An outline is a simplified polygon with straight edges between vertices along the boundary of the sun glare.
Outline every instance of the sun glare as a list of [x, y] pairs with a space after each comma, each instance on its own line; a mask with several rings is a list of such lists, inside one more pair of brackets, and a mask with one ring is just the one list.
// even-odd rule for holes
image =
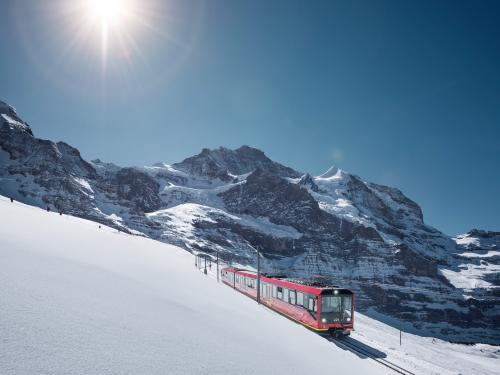
[[124, 21], [127, 15], [131, 10], [129, 1], [125, 0], [86, 0], [86, 5], [89, 17], [95, 21], [100, 21], [103, 26], [120, 26]]
[[[32, 10], [28, 7], [21, 6], [15, 8], [16, 23], [29, 56], [44, 74], [72, 91], [85, 92], [85, 95], [101, 94], [103, 98], [134, 94], [159, 86], [175, 75], [192, 52], [197, 39], [203, 5], [198, 5], [193, 8], [175, 8], [169, 0], [50, 0], [37, 2], [37, 6]], [[42, 22], [29, 23], [24, 21], [26, 12], [33, 12]], [[51, 63], [46, 63], [38, 57], [51, 47]], [[80, 72], [91, 79], [77, 80], [76, 71]], [[159, 73], [152, 68], [159, 65]], [[97, 91], [95, 84], [98, 80], [100, 85]], [[35, 36], [34, 31], [40, 32]]]

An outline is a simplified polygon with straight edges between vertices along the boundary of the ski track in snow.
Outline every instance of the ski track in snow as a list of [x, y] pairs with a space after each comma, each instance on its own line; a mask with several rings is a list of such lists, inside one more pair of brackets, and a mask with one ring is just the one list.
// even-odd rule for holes
[[[90, 221], [50, 212], [18, 203], [13, 204], [0, 197], [0, 374], [201, 374], [313, 374], [381, 374], [394, 373], [369, 359], [360, 357], [288, 320], [221, 284], [216, 284], [214, 274], [207, 277], [195, 269], [193, 256], [182, 249], [145, 238], [127, 235]], [[429, 374], [497, 374], [500, 354], [498, 348], [487, 345], [460, 345], [404, 333], [403, 346], [399, 348], [399, 330], [357, 313], [354, 338], [385, 354], [388, 359], [416, 373]]]

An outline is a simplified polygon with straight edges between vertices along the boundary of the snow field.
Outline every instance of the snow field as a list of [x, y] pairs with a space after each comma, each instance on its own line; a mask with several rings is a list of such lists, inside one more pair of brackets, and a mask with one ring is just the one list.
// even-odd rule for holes
[[194, 258], [182, 249], [144, 238], [127, 235], [89, 221], [51, 213], [0, 198], [0, 374], [207, 374], [285, 374], [334, 373], [382, 374], [388, 372], [377, 364], [340, 349], [326, 340], [268, 310], [222, 284], [215, 283], [194, 268]]
[[[195, 269], [193, 256], [180, 248], [141, 237], [127, 235], [93, 222], [42, 210], [0, 197], [0, 374], [214, 374], [302, 374], [319, 373], [350, 374], [373, 374], [394, 373], [375, 362], [346, 350], [267, 309], [221, 283], [217, 285], [214, 274], [207, 276]], [[499, 374], [500, 349], [489, 345], [459, 345], [403, 332], [403, 345], [399, 347], [399, 330], [356, 312], [356, 329], [351, 338], [372, 348], [389, 360], [417, 374]]]

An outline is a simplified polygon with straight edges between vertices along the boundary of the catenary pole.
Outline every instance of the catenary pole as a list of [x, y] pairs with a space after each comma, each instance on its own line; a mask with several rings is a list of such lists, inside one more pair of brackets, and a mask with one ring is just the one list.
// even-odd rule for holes
[[260, 300], [260, 253], [258, 249], [256, 249], [257, 251], [257, 301], [259, 305], [261, 301]]
[[219, 250], [217, 249], [216, 255], [217, 263], [216, 261], [217, 277], [217, 282], [219, 282]]

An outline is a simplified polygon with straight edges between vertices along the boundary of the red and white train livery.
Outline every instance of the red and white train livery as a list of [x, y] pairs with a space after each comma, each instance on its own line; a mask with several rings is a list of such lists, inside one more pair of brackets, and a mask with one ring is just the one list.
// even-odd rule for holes
[[[312, 330], [324, 333], [330, 332], [335, 335], [348, 335], [354, 326], [354, 294], [350, 290], [331, 286], [325, 287], [284, 278], [260, 276], [260, 297], [261, 303]], [[255, 272], [229, 267], [221, 270], [222, 281], [233, 288], [252, 298], [257, 300], [257, 276]]]

